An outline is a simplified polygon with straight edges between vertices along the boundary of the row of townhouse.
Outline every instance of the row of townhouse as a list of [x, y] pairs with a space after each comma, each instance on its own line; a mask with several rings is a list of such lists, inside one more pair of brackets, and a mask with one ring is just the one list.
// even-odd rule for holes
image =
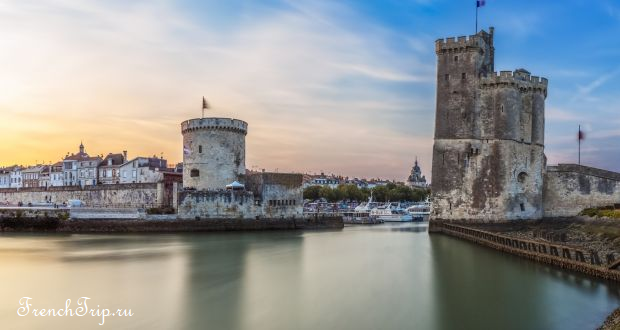
[[15, 166], [0, 168], [0, 188], [18, 188], [41, 187], [70, 186], [87, 186], [101, 184], [146, 183], [163, 182], [165, 175], [182, 176], [182, 167], [168, 168], [166, 159], [154, 157], [137, 157], [131, 160], [127, 159], [127, 152], [115, 154], [110, 153], [104, 158], [99, 156], [91, 157], [85, 152], [84, 145], [80, 144], [78, 153], [65, 156], [63, 160], [52, 165], [38, 165], [29, 167]]
[[355, 178], [351, 179], [347, 177], [337, 176], [333, 175], [325, 175], [323, 172], [319, 175], [310, 175], [308, 174], [304, 175], [304, 179], [303, 188], [311, 186], [325, 186], [329, 187], [333, 189], [337, 188], [341, 184], [353, 184], [360, 188], [366, 188], [371, 189], [375, 187], [380, 186], [387, 185], [391, 181], [376, 179], [361, 179]]

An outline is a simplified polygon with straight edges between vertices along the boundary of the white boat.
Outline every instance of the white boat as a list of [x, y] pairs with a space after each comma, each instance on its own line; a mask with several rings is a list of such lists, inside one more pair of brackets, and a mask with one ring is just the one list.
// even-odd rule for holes
[[353, 212], [347, 212], [343, 215], [345, 222], [350, 223], [359, 223], [370, 224], [379, 223], [383, 221], [376, 219], [371, 219], [370, 214], [371, 210], [381, 205], [373, 201], [372, 192], [367, 203], [361, 203], [361, 204], [354, 208]]
[[392, 203], [387, 203], [383, 205], [373, 209], [370, 211], [370, 215], [371, 219], [375, 219], [386, 222], [409, 222], [413, 221], [412, 215], [406, 212], [406, 210], [401, 208], [399, 204], [395, 205]]
[[430, 216], [431, 207], [431, 203], [427, 198], [427, 200], [423, 202], [417, 203], [407, 208], [407, 212], [413, 217], [413, 221], [428, 221]]

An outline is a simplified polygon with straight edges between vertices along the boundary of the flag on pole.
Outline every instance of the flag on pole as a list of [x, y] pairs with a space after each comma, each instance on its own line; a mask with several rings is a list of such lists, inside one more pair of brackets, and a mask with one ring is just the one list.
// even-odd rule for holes
[[481, 7], [485, 5], [485, 0], [479, 0], [475, 1], [477, 2], [477, 7]]
[[185, 145], [183, 149], [184, 155], [189, 155], [191, 152], [191, 150], [186, 146]]
[[584, 140], [585, 138], [585, 133], [580, 129], [579, 128], [578, 135], [578, 140]]
[[204, 96], [203, 97], [203, 104], [202, 108], [204, 109], [208, 109], [209, 107], [209, 106]]

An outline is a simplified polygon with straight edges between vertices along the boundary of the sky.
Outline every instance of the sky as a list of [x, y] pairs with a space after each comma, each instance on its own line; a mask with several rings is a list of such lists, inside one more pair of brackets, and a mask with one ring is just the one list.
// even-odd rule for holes
[[[264, 0], [191, 1], [143, 0], [8, 0], [0, 4], [0, 165], [50, 163], [77, 151], [81, 140], [91, 155], [128, 151], [129, 157], [162, 155], [172, 163], [182, 161], [181, 121], [200, 116], [203, 95], [211, 106], [206, 115], [242, 119], [249, 123], [246, 152], [246, 167], [251, 169], [340, 174], [352, 177], [376, 177], [405, 180], [417, 156], [424, 174], [430, 178], [435, 102], [435, 39], [475, 33], [475, 1], [437, 0]], [[549, 164], [577, 162], [577, 130], [580, 123], [587, 137], [582, 144], [582, 164], [620, 172], [620, 2], [609, 0], [489, 1], [479, 10], [479, 29], [495, 26], [496, 71], [522, 68], [550, 80], [546, 105], [546, 153]]]

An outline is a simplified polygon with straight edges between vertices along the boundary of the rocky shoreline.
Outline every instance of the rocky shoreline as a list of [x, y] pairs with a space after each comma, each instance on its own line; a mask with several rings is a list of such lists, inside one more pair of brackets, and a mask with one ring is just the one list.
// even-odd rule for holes
[[597, 329], [599, 330], [619, 330], [620, 328], [620, 308], [618, 308], [615, 310], [607, 317], [602, 326]]

